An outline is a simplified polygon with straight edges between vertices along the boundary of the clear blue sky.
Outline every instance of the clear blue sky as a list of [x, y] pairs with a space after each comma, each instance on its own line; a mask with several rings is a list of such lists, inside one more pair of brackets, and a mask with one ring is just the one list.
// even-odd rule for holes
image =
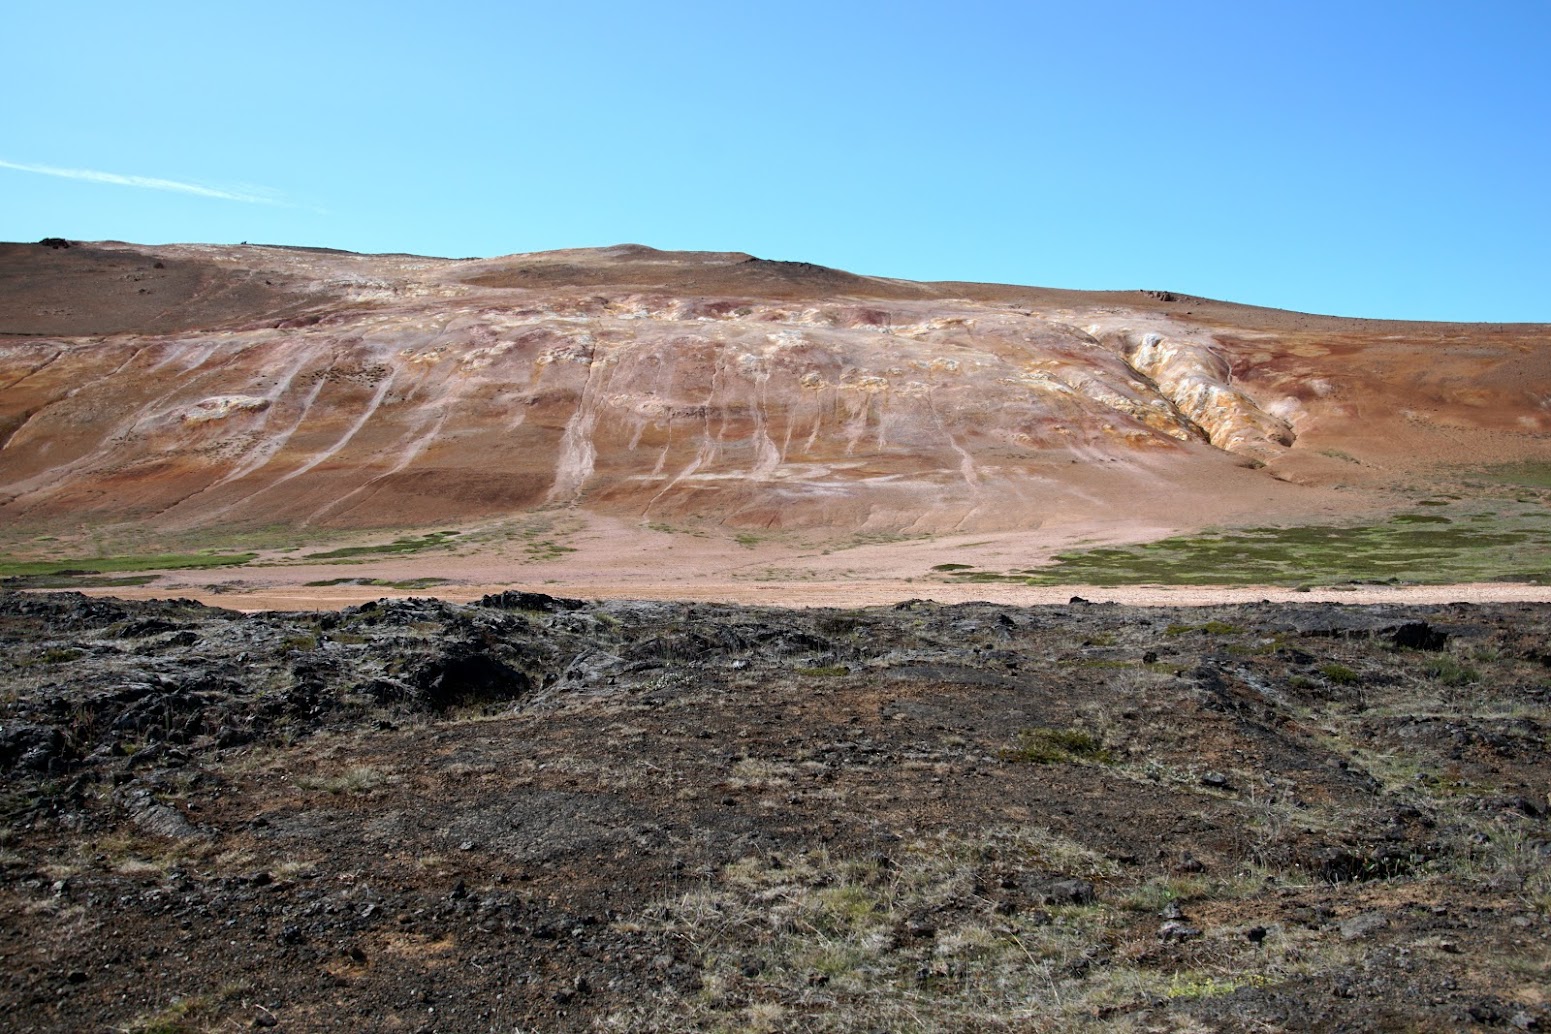
[[11, 0], [4, 13], [5, 99], [0, 104], [0, 239], [267, 242], [462, 256], [638, 242], [662, 248], [736, 250], [906, 278], [983, 280], [1079, 288], [1163, 288], [1257, 304], [1365, 317], [1551, 322], [1551, 1], [1367, 2], [742, 3], [482, 2], [145, 3]]

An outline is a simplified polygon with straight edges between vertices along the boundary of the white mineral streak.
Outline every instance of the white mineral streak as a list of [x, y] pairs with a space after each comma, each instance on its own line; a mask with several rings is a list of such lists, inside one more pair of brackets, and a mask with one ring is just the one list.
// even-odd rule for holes
[[1287, 422], [1262, 410], [1251, 398], [1231, 385], [1230, 365], [1207, 344], [1166, 338], [1155, 332], [1126, 336], [1123, 355], [1131, 368], [1151, 380], [1182, 416], [1201, 428], [1215, 448], [1260, 460], [1270, 459], [1292, 444], [1295, 435]]
[[597, 453], [593, 438], [598, 422], [600, 401], [595, 391], [591, 390], [598, 364], [595, 360], [590, 366], [576, 408], [568, 422], [561, 439], [554, 483], [548, 497], [551, 502], [572, 501], [579, 496], [583, 487], [593, 474]]
[[186, 423], [195, 424], [225, 419], [236, 413], [261, 411], [271, 406], [271, 400], [267, 398], [247, 395], [228, 395], [208, 398], [197, 403], [184, 414], [182, 419]]
[[1186, 441], [1196, 437], [1192, 430], [1162, 399], [1155, 398], [1145, 401], [1124, 395], [1096, 375], [1083, 368], [1068, 367], [1055, 372], [1062, 384], [1070, 390], [1078, 392], [1090, 399], [1178, 440]]

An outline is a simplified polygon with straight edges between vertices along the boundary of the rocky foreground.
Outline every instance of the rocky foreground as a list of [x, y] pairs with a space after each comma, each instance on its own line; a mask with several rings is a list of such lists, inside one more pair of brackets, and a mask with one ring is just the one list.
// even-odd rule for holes
[[240, 615], [183, 601], [128, 603], [70, 595], [0, 595], [0, 994], [11, 1031], [486, 1030], [1539, 1030], [1551, 1023], [1547, 792], [1551, 787], [1551, 611], [1542, 606], [1130, 608], [907, 604], [888, 609], [785, 611], [671, 603], [583, 603], [512, 591], [466, 606], [419, 600], [374, 603], [337, 613]]

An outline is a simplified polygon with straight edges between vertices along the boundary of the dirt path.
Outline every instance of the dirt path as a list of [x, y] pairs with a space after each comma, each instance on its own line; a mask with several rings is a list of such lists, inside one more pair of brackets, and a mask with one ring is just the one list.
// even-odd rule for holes
[[942, 584], [913, 581], [878, 580], [786, 583], [666, 582], [567, 582], [558, 584], [526, 582], [467, 584], [409, 591], [370, 586], [280, 586], [216, 592], [190, 586], [93, 589], [88, 594], [133, 599], [165, 598], [171, 594], [242, 612], [270, 610], [335, 610], [382, 598], [431, 597], [462, 603], [513, 588], [583, 599], [685, 600], [802, 608], [885, 606], [916, 598], [951, 604], [980, 601], [1011, 605], [1061, 604], [1077, 596], [1094, 603], [1116, 603], [1137, 606], [1188, 606], [1261, 602], [1331, 602], [1351, 604], [1551, 603], [1551, 587], [1494, 583], [1422, 586], [1319, 588], [1303, 591], [1283, 587], [1163, 586], [1152, 585], [1107, 587], [1077, 585], [1036, 587], [992, 584]]

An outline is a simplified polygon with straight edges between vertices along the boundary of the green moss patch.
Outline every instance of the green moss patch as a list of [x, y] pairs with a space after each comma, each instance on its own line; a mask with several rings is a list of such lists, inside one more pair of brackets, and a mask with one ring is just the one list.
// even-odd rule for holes
[[327, 587], [343, 585], [356, 585], [368, 587], [383, 587], [404, 590], [422, 589], [448, 583], [448, 579], [428, 576], [401, 580], [391, 580], [376, 578], [363, 578], [343, 577], [310, 581], [303, 583], [306, 587]]
[[1033, 585], [1089, 584], [1094, 585], [1151, 584], [1292, 585], [1360, 583], [1379, 584], [1440, 584], [1487, 580], [1551, 585], [1551, 515], [1540, 505], [1514, 502], [1483, 510], [1479, 504], [1444, 503], [1452, 513], [1406, 513], [1374, 525], [1261, 527], [1170, 538], [1136, 546], [1089, 549], [1058, 554], [1048, 567], [1002, 574], [980, 571], [951, 574], [957, 580], [980, 582], [1018, 582]]
[[1482, 471], [1474, 472], [1474, 476], [1490, 482], [1545, 489], [1551, 489], [1551, 463], [1541, 462], [1519, 462], [1491, 466]]
[[358, 557], [410, 553], [437, 548], [445, 548], [451, 545], [451, 540], [459, 534], [455, 531], [441, 531], [419, 536], [410, 536], [396, 539], [388, 543], [345, 547], [307, 554], [302, 558], [309, 561], [347, 559]]

